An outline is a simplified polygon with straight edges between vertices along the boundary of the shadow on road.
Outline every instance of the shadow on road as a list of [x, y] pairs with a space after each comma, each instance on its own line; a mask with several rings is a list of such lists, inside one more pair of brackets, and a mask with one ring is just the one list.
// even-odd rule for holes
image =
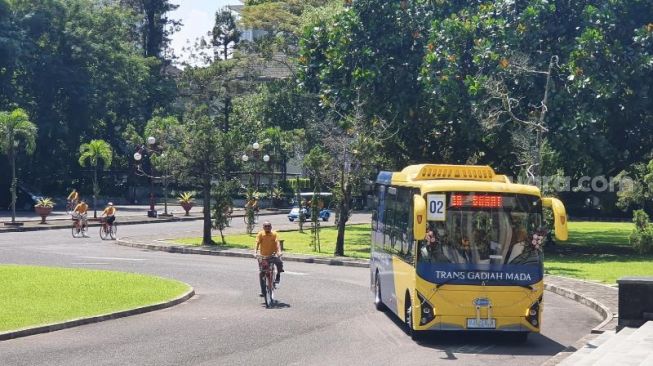
[[[277, 300], [276, 300], [273, 305], [268, 308], [269, 309], [286, 309], [291, 307], [291, 305], [286, 303], [281, 302]], [[262, 306], [265, 307], [265, 303], [262, 303]]]
[[[442, 359], [457, 360], [456, 353], [467, 354], [477, 354], [481, 353], [503, 355], [538, 355], [553, 356], [567, 348], [567, 347], [544, 335], [535, 333], [530, 334], [527, 341], [518, 341], [513, 333], [490, 331], [428, 331], [420, 334], [419, 338], [416, 342], [419, 346], [443, 351], [448, 356]], [[398, 327], [405, 329], [405, 323], [391, 312], [386, 311], [385, 315]]]

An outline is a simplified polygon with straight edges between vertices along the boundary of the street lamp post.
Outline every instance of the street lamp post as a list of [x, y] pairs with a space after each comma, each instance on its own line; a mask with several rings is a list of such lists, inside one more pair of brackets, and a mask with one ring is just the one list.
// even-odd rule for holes
[[[150, 200], [150, 208], [147, 213], [148, 217], [157, 217], [157, 213], [155, 209], [154, 187], [154, 179], [162, 179], [164, 180], [168, 178], [167, 176], [156, 177], [153, 173], [152, 161], [151, 159], [154, 154], [158, 152], [154, 146], [156, 143], [156, 138], [152, 136], [149, 136], [146, 141], [148, 146], [142, 145], [140, 146], [133, 156], [134, 160], [137, 162], [136, 169], [136, 174], [142, 176], [148, 177], [150, 181], [150, 192], [149, 196]], [[149, 173], [144, 171], [141, 165], [141, 160], [145, 157], [147, 157], [150, 165]], [[166, 199], [164, 203], [164, 215], [168, 216], [167, 207], [167, 191], [166, 194]], [[164, 153], [160, 152], [160, 156], [164, 157]]]
[[[260, 181], [260, 172], [258, 168], [258, 160], [261, 146], [258, 142], [254, 142], [251, 146], [253, 153], [253, 159], [254, 165], [253, 176], [255, 191], [258, 192], [259, 185]], [[241, 160], [245, 163], [249, 161], [250, 157], [245, 153], [241, 156]], [[270, 160], [270, 155], [266, 154], [262, 156], [262, 160], [267, 164]]]

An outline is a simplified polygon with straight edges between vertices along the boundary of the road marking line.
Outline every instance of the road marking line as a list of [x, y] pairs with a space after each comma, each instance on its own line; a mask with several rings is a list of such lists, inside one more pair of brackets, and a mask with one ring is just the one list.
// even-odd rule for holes
[[87, 262], [89, 263], [81, 262], [79, 263], [70, 263], [73, 265], [109, 265], [109, 263], [95, 263]]
[[285, 271], [282, 273], [286, 274], [295, 275], [303, 276], [308, 275], [308, 273], [304, 273], [289, 271]]

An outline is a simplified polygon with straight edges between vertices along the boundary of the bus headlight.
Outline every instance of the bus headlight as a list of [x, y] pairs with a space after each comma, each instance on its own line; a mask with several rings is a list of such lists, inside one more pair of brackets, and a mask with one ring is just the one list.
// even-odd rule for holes
[[432, 305], [417, 291], [417, 295], [420, 305], [420, 325], [424, 325], [432, 321], [435, 316], [435, 312]]
[[539, 326], [539, 319], [538, 321], [540, 310], [540, 304], [542, 300], [541, 296], [538, 300], [539, 301], [534, 302], [531, 306], [527, 311], [526, 319], [532, 326], [537, 327]]

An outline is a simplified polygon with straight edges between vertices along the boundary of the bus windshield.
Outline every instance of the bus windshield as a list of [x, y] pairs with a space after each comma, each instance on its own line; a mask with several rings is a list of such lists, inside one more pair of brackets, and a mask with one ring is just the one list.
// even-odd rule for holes
[[[527, 272], [540, 273], [543, 259], [541, 247], [545, 233], [542, 227], [542, 211], [540, 198], [534, 196], [511, 194], [465, 193], [455, 193], [427, 195], [427, 200], [431, 205], [439, 199], [445, 208], [436, 219], [428, 221], [426, 239], [420, 243], [417, 262], [418, 269], [428, 270], [431, 278], [433, 269], [446, 268], [451, 271], [458, 269], [473, 270], [499, 271], [529, 266], [534, 266]], [[443, 272], [442, 276], [453, 276], [457, 274], [447, 274]]]

